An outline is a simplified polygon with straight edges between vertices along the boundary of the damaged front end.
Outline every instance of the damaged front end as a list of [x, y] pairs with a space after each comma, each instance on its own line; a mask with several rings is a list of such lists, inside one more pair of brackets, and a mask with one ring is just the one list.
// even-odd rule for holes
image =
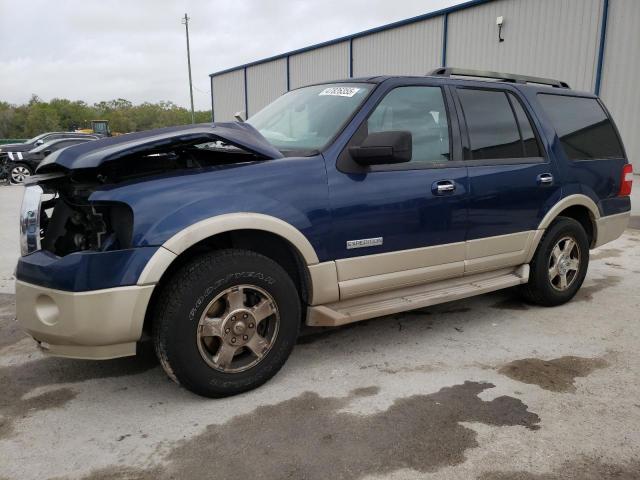
[[[179, 184], [178, 192], [188, 199], [189, 178], [228, 168], [230, 164], [253, 163], [282, 156], [252, 126], [239, 124], [213, 124], [170, 128], [98, 140], [60, 150], [46, 158], [26, 183], [20, 216], [21, 254], [16, 270], [16, 314], [19, 325], [45, 350], [55, 355], [77, 358], [105, 359], [136, 354], [136, 342], [140, 339], [148, 304], [154, 289], [154, 282], [139, 281], [145, 268], [161, 247], [160, 243], [144, 242], [134, 238], [135, 228], [146, 221], [149, 226], [156, 221], [155, 194], [163, 195], [157, 184]], [[145, 184], [153, 193], [148, 197], [141, 193], [143, 206], [132, 207], [130, 198], [118, 197], [117, 192], [128, 191], [135, 197], [137, 191], [145, 192]]]
[[88, 200], [89, 196], [98, 184], [78, 185], [68, 181], [67, 177], [61, 176], [47, 179], [38, 184], [31, 184], [26, 186], [20, 215], [21, 253], [24, 256], [39, 250], [43, 250], [60, 257], [76, 252], [89, 250], [94, 251], [105, 251], [131, 248], [132, 213], [128, 205], [116, 203], [93, 203]]
[[86, 143], [55, 152], [39, 165], [36, 176], [32, 177], [26, 186], [20, 220], [22, 256], [42, 249], [60, 258], [75, 252], [91, 251], [100, 252], [129, 249], [132, 245], [133, 214], [128, 205], [122, 203], [90, 200], [95, 191], [153, 176], [169, 175], [173, 172], [203, 170], [225, 165], [259, 161], [283, 156], [274, 148], [250, 125], [232, 123], [168, 128], [120, 136]]

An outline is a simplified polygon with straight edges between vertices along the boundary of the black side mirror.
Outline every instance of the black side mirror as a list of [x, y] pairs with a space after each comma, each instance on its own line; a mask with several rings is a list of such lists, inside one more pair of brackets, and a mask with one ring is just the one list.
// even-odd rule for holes
[[365, 139], [360, 146], [353, 146], [349, 147], [349, 153], [356, 162], [362, 165], [373, 165], [392, 164], [408, 162], [412, 159], [412, 136], [410, 132], [406, 131], [371, 132]]
[[48, 149], [43, 151], [44, 156], [48, 156], [52, 151]]

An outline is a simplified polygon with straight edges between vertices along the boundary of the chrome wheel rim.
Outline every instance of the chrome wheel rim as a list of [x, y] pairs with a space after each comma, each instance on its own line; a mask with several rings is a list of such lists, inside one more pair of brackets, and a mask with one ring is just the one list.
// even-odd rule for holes
[[580, 248], [574, 238], [570, 237], [562, 237], [556, 244], [552, 250], [549, 260], [548, 267], [548, 272], [549, 280], [553, 288], [558, 291], [564, 291], [571, 287], [578, 275], [581, 263], [581, 253]]
[[262, 361], [272, 347], [278, 334], [280, 318], [276, 302], [268, 292], [254, 285], [239, 285], [227, 289], [217, 295], [205, 308], [197, 326], [197, 343], [200, 354], [209, 367], [225, 373], [236, 373], [250, 369]]
[[30, 172], [29, 171], [26, 167], [22, 166], [15, 166], [11, 171], [11, 178], [14, 183], [23, 183], [26, 177], [30, 176]]

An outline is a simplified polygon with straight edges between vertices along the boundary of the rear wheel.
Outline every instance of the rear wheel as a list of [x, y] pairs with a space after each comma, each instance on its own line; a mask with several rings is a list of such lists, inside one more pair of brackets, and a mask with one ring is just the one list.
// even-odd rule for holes
[[274, 261], [252, 252], [239, 250], [225, 250], [200, 256], [181, 268], [162, 290], [154, 319], [154, 340], [157, 354], [167, 374], [186, 388], [200, 395], [211, 397], [228, 396], [258, 387], [272, 377], [283, 365], [295, 345], [300, 325], [300, 303], [296, 287], [285, 271]]
[[32, 170], [28, 165], [21, 163], [17, 163], [9, 168], [11, 182], [15, 184], [23, 184], [27, 177], [31, 176], [33, 174]]
[[526, 298], [535, 303], [546, 306], [553, 306], [562, 304], [572, 299], [582, 285], [587, 272], [589, 260], [589, 243], [587, 234], [581, 224], [572, 218], [559, 217], [550, 226], [542, 239], [531, 264], [531, 271], [528, 284], [523, 287], [523, 292]]

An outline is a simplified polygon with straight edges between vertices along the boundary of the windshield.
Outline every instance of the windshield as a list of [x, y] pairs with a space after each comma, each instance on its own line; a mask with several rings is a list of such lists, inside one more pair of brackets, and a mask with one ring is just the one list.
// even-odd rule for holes
[[251, 117], [247, 122], [257, 129], [271, 144], [280, 150], [319, 150], [334, 138], [344, 124], [353, 114], [362, 103], [374, 85], [362, 83], [336, 83], [304, 87], [285, 94]]

